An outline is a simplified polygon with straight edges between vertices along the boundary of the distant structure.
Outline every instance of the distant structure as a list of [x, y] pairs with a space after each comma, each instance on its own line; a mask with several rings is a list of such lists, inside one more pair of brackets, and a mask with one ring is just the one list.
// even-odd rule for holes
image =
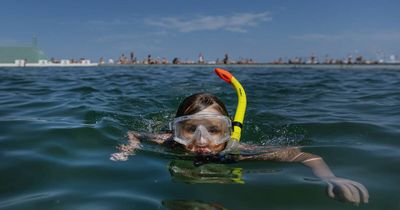
[[44, 54], [42, 50], [37, 47], [37, 41], [36, 37], [32, 37], [32, 47], [20, 47], [14, 46], [0, 47], [0, 67], [51, 67], [49, 66], [56, 67], [62, 67], [85, 66], [97, 66], [97, 63], [92, 63], [89, 59], [81, 58], [79, 60], [73, 59], [61, 59], [59, 60], [55, 58], [48, 59], [48, 57]]
[[20, 62], [23, 63], [39, 63], [40, 60], [46, 60], [48, 59], [44, 52], [37, 47], [37, 41], [36, 37], [32, 37], [32, 46], [30, 47], [21, 47], [13, 46], [1, 47], [0, 45], [0, 64]]

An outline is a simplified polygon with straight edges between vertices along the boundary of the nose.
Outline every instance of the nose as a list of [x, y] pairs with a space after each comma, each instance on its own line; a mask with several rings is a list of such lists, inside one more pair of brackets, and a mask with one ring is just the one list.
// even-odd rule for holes
[[195, 136], [195, 144], [198, 146], [204, 146], [208, 145], [208, 139], [206, 138], [205, 137], [200, 131], [198, 134], [198, 135]]

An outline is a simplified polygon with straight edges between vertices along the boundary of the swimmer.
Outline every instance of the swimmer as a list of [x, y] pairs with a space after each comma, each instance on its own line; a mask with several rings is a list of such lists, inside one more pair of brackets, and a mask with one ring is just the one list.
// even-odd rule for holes
[[[141, 141], [146, 140], [171, 148], [181, 149], [196, 155], [209, 156], [213, 156], [221, 154], [234, 154], [236, 161], [253, 160], [288, 162], [299, 162], [310, 168], [314, 174], [328, 185], [327, 190], [329, 197], [357, 204], [362, 203], [368, 203], [369, 196], [368, 191], [362, 184], [351, 180], [335, 176], [321, 157], [310, 153], [303, 152], [297, 147], [279, 147], [268, 148], [240, 143], [238, 139], [233, 139], [232, 130], [236, 128], [237, 122], [232, 123], [227, 110], [223, 102], [215, 96], [209, 93], [198, 93], [185, 98], [179, 106], [174, 119], [170, 124], [170, 132], [159, 134], [142, 134], [134, 132], [128, 132], [129, 143], [118, 147], [120, 152], [112, 154], [110, 159], [115, 161], [122, 160], [127, 160], [129, 155], [133, 155], [137, 149], [141, 148]], [[263, 148], [264, 151], [253, 154], [250, 153]]]
[[[155, 143], [175, 148], [182, 148], [192, 153], [201, 154], [217, 154], [223, 151], [229, 140], [229, 136], [231, 131], [231, 123], [225, 106], [216, 96], [206, 93], [198, 93], [188, 97], [182, 102], [177, 111], [176, 116], [171, 126], [174, 129], [172, 133], [156, 134], [141, 134], [134, 132], [128, 132], [129, 143], [119, 147], [121, 152], [115, 153], [111, 156], [111, 160], [127, 160], [128, 156], [134, 154], [136, 150], [140, 148], [140, 140], [144, 139], [153, 141]], [[331, 171], [322, 158], [316, 155], [304, 152], [297, 148], [293, 147], [275, 148], [270, 149], [264, 153], [253, 155], [239, 155], [239, 161], [244, 160], [264, 160], [286, 162], [299, 162], [311, 168], [315, 175], [328, 184], [328, 195], [333, 198], [342, 199], [356, 204], [361, 203], [368, 203], [369, 194], [367, 190], [362, 184], [348, 179], [336, 177]], [[238, 149], [241, 151], [251, 151], [258, 147], [243, 144], [239, 144]]]

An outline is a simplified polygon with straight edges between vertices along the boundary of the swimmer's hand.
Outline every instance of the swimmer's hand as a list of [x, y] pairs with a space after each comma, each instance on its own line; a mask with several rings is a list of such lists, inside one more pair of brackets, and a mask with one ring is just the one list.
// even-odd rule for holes
[[329, 197], [340, 200], [355, 203], [353, 204], [357, 205], [361, 202], [362, 203], [368, 203], [369, 195], [368, 191], [362, 184], [348, 179], [336, 177], [330, 177], [328, 178], [324, 178], [323, 181], [324, 181], [328, 184], [327, 191]]
[[117, 149], [121, 152], [115, 153], [113, 153], [110, 158], [110, 160], [117, 161], [124, 161], [128, 160], [128, 156], [130, 155], [134, 155], [135, 154], [135, 150], [141, 147], [140, 140], [139, 141], [140, 135], [140, 134], [133, 132], [128, 132], [128, 137], [129, 143], [127, 144], [123, 144], [119, 146], [117, 146]]

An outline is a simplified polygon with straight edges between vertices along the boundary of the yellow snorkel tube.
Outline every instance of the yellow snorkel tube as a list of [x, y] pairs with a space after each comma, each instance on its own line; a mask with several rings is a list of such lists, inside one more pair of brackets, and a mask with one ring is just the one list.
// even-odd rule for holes
[[238, 142], [240, 141], [244, 118], [246, 109], [247, 103], [246, 93], [245, 93], [244, 89], [240, 83], [231, 73], [226, 70], [219, 68], [215, 68], [215, 73], [222, 79], [228, 83], [230, 83], [235, 89], [237, 93], [238, 99], [238, 103], [236, 111], [233, 122], [233, 131], [231, 135], [231, 140]]

